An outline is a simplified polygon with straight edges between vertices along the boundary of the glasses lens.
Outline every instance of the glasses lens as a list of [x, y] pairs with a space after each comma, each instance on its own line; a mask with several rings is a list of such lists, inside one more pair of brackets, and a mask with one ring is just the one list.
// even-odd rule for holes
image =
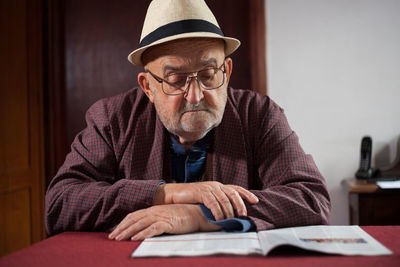
[[198, 79], [204, 89], [214, 89], [220, 87], [224, 82], [224, 74], [222, 70], [214, 68], [209, 68], [211, 69], [206, 69], [198, 72]]
[[186, 84], [187, 76], [186, 74], [173, 74], [166, 77], [165, 78], [165, 83], [163, 83], [163, 88], [165, 93], [170, 94], [179, 94], [184, 92]]
[[[197, 80], [199, 81], [202, 88], [208, 90], [216, 89], [224, 84], [224, 73], [221, 69], [215, 68], [210, 68], [202, 70], [197, 73]], [[164, 93], [171, 95], [176, 95], [184, 93], [187, 87], [188, 75], [187, 73], [178, 74], [173, 74], [169, 75], [164, 78], [164, 82], [162, 84]]]

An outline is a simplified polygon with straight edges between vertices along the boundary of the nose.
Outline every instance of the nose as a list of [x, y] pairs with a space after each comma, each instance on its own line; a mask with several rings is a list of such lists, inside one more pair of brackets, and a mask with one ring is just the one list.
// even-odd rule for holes
[[204, 96], [203, 91], [199, 84], [199, 83], [196, 78], [192, 77], [191, 77], [189, 81], [188, 88], [185, 94], [185, 99], [191, 104], [197, 104], [201, 102], [203, 100]]

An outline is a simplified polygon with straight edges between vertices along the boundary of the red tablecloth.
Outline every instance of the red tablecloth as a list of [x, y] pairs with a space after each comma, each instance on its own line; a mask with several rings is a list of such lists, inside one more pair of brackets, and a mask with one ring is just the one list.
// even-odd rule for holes
[[52, 237], [4, 257], [0, 259], [0, 266], [70, 266], [74, 267], [83, 266], [172, 266], [243, 266], [305, 266], [309, 267], [322, 266], [326, 267], [331, 266], [339, 267], [346, 266], [395, 266], [400, 267], [400, 226], [364, 226], [363, 229], [388, 248], [393, 251], [394, 255], [384, 256], [337, 256], [322, 254], [294, 249], [278, 249], [266, 257], [258, 256], [226, 256], [158, 258], [136, 259], [130, 258], [131, 253], [139, 246], [140, 242], [124, 241], [120, 242], [108, 240], [106, 233], [94, 233], [68, 232]]

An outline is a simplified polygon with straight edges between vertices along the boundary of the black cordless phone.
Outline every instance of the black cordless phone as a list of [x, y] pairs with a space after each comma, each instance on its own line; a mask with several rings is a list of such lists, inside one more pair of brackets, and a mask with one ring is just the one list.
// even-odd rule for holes
[[366, 172], [371, 168], [371, 161], [372, 145], [372, 141], [371, 137], [367, 136], [363, 138], [361, 143], [361, 147], [360, 164], [359, 171]]
[[371, 163], [372, 145], [372, 141], [371, 137], [367, 136], [364, 136], [362, 140], [361, 145], [360, 166], [356, 173], [356, 177], [360, 179], [368, 179], [376, 177], [378, 173], [378, 169], [371, 168]]

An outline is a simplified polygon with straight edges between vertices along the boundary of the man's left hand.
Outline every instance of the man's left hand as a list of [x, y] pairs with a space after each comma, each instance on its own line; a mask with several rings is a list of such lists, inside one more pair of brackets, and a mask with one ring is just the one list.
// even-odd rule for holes
[[166, 233], [177, 234], [181, 234], [202, 231], [215, 231], [220, 229], [220, 227], [207, 221], [198, 205], [188, 204], [172, 204], [168, 205], [159, 205], [136, 211], [128, 214], [112, 232], [109, 236], [110, 239], [114, 239], [119, 241], [128, 239], [135, 240], [141, 240]]

